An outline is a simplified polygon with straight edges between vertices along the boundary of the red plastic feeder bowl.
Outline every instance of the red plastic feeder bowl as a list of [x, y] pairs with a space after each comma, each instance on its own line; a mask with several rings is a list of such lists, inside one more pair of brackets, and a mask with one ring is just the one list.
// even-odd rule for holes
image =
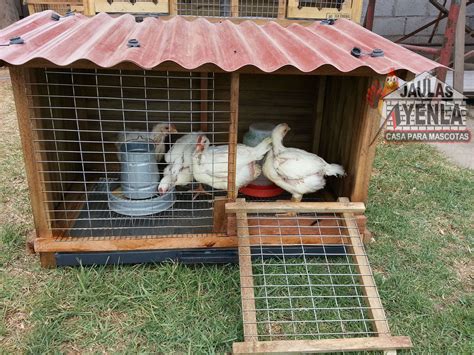
[[284, 190], [277, 186], [273, 184], [269, 185], [258, 185], [250, 184], [238, 190], [243, 194], [249, 196], [261, 198], [266, 198], [275, 197], [283, 193], [285, 191]]

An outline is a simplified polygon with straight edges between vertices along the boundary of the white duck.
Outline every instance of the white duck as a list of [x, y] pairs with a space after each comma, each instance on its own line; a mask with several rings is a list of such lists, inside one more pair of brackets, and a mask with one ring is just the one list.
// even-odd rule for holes
[[317, 155], [297, 148], [288, 148], [284, 147], [282, 142], [284, 137], [291, 128], [284, 122], [273, 129], [272, 134], [272, 138], [273, 148], [267, 155], [263, 168], [263, 172], [266, 177], [280, 187], [292, 194], [292, 201], [296, 202], [300, 202], [304, 194], [311, 193], [322, 189], [325, 185], [325, 181], [324, 176], [342, 176], [345, 174], [342, 166], [335, 164], [329, 164]]
[[[194, 179], [199, 182], [220, 190], [227, 190], [228, 172], [228, 159], [229, 145], [211, 146], [209, 140], [206, 136], [200, 136], [197, 143], [193, 156], [193, 171]], [[261, 167], [257, 162], [262, 159], [271, 148], [271, 138], [267, 138], [255, 147], [251, 147], [238, 143], [236, 153], [237, 157], [236, 162], [236, 188], [238, 189], [246, 185], [258, 177], [261, 173]]]
[[165, 155], [164, 158], [168, 165], [164, 170], [163, 175], [158, 188], [159, 194], [164, 194], [175, 186], [184, 186], [190, 184], [193, 180], [192, 165], [192, 156], [195, 149], [198, 138], [203, 132], [195, 132], [185, 135], [178, 139]]
[[122, 132], [117, 135], [115, 143], [118, 151], [120, 152], [121, 145], [126, 142], [135, 141], [152, 142], [155, 147], [156, 161], [159, 162], [163, 159], [164, 154], [166, 150], [166, 146], [165, 141], [167, 136], [171, 133], [176, 133], [178, 132], [176, 128], [173, 124], [169, 123], [156, 123], [153, 127], [151, 132], [133, 131]]

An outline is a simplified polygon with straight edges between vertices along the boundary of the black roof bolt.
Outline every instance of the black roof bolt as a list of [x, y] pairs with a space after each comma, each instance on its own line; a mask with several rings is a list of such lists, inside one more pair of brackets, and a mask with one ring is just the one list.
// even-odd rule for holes
[[321, 24], [326, 25], [334, 25], [336, 21], [336, 19], [324, 19], [326, 20], [322, 20], [321, 23]]
[[127, 46], [132, 48], [136, 47], [140, 47], [140, 44], [138, 40], [136, 39], [131, 39], [129, 40], [128, 41]]
[[384, 53], [382, 49], [375, 48], [370, 55], [372, 56], [370, 57], [380, 57], [384, 56]]
[[51, 16], [51, 19], [55, 21], [59, 21], [60, 19], [60, 15], [59, 15], [55, 13], [54, 12]]
[[143, 20], [144, 20], [142, 16], [137, 16], [136, 15], [135, 20], [137, 23], [143, 22]]
[[15, 44], [24, 44], [24, 40], [20, 37], [13, 37], [15, 38], [11, 38], [9, 43], [10, 45]]
[[76, 14], [72, 11], [70, 10], [72, 9], [68, 9], [65, 14], [65, 17], [73, 16]]

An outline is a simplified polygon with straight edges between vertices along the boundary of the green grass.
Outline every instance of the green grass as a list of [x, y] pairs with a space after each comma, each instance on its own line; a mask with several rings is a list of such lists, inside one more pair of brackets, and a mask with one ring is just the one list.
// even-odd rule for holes
[[[25, 236], [31, 222], [22, 222], [26, 217], [4, 216], [10, 222], [0, 228], [0, 353], [105, 352], [183, 352], [206, 353], [231, 351], [232, 342], [242, 340], [238, 268], [234, 266], [187, 266], [172, 264], [113, 267], [83, 267], [46, 270], [40, 268], [37, 258], [24, 253]], [[430, 147], [423, 145], [382, 145], [378, 148], [367, 213], [370, 228], [376, 239], [368, 251], [382, 298], [394, 334], [410, 335], [414, 343], [413, 353], [452, 354], [469, 354], [474, 352], [473, 260], [474, 173], [449, 164]], [[18, 204], [22, 207], [27, 200], [24, 187], [24, 177], [18, 177], [16, 168], [5, 172], [16, 176], [7, 176], [5, 184], [15, 182]], [[19, 210], [12, 207], [9, 212]]]

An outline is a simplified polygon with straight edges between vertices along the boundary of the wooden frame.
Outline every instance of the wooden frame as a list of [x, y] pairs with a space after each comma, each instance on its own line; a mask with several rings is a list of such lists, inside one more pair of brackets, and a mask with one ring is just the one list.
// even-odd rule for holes
[[[228, 216], [225, 212], [225, 203], [235, 201], [238, 192], [230, 189], [227, 198], [216, 203], [214, 211], [214, 233], [206, 235], [201, 234], [181, 236], [158, 236], [151, 238], [130, 237], [125, 239], [106, 237], [102, 240], [67, 238], [53, 234], [44, 206], [45, 201], [51, 200], [42, 195], [41, 178], [32, 161], [28, 160], [26, 164], [37, 231], [37, 238], [35, 242], [36, 251], [40, 253], [42, 257], [54, 252], [74, 252], [81, 251], [86, 252], [119, 250], [123, 251], [183, 248], [237, 248], [238, 240], [235, 236], [235, 220], [228, 220]], [[355, 164], [363, 164], [362, 168], [357, 170], [357, 175], [353, 184], [354, 190], [350, 195], [353, 201], [362, 202], [366, 200], [372, 162], [375, 151], [375, 145], [370, 145], [374, 130], [378, 127], [378, 122], [376, 112], [363, 104], [364, 123], [360, 130], [363, 139], [358, 139], [358, 160]], [[15, 97], [18, 109], [18, 116], [25, 152], [31, 152], [26, 156], [32, 156], [33, 149], [30, 144], [33, 132], [29, 126], [28, 100], [24, 90], [31, 90], [26, 83], [30, 82], [28, 77], [34, 68], [49, 67], [54, 68], [58, 66], [44, 63], [30, 63], [21, 68], [11, 68]], [[239, 96], [241, 73], [264, 74], [254, 69], [244, 69], [237, 72], [231, 73], [231, 85], [229, 139], [232, 148], [237, 141], [237, 130], [239, 123]], [[325, 87], [327, 77], [320, 76], [318, 80], [325, 84], [317, 91], [321, 93], [315, 97], [315, 116], [323, 116], [324, 102], [321, 98], [327, 91]], [[295, 74], [306, 75], [328, 75], [338, 73], [334, 69], [322, 67], [314, 73], [302, 73], [295, 70], [281, 70], [275, 75]], [[257, 204], [246, 206], [261, 211], [271, 209], [285, 209], [288, 203]], [[207, 65], [192, 72], [201, 71], [201, 85], [206, 85], [206, 73], [214, 71], [215, 67]], [[229, 162], [230, 180], [235, 179], [235, 152], [231, 150]], [[172, 63], [155, 68], [159, 70], [182, 71], [188, 71]], [[352, 202], [345, 206], [354, 206], [349, 212], [359, 214], [363, 213], [362, 205]], [[94, 68], [90, 63], [86, 64], [76, 63], [70, 67], [85, 68]], [[135, 65], [123, 64], [122, 69], [138, 69]], [[228, 210], [239, 209], [239, 203], [228, 205]], [[321, 208], [322, 206], [302, 204], [303, 208]], [[315, 135], [320, 135], [322, 127], [316, 127]], [[366, 76], [365, 72], [347, 74]], [[331, 204], [325, 204], [329, 212]], [[369, 71], [370, 77], [373, 77], [373, 72]], [[366, 222], [361, 220], [361, 227]], [[332, 211], [340, 213], [340, 209]], [[201, 118], [206, 118], [202, 113]], [[49, 261], [45, 265], [53, 263]]]
[[[362, 241], [358, 232], [353, 212], [360, 212], [364, 210], [363, 204], [353, 204], [346, 198], [340, 198], [334, 203], [268, 203], [269, 207], [261, 209], [262, 204], [256, 203], [248, 203], [240, 199], [235, 203], [229, 203], [226, 207], [227, 213], [237, 213], [238, 236], [242, 307], [242, 313], [244, 325], [244, 342], [233, 344], [233, 353], [290, 353], [294, 352], [325, 353], [331, 352], [375, 350], [392, 351], [398, 349], [408, 349], [412, 347], [411, 339], [407, 337], [395, 337], [391, 336], [383, 308], [369, 264], [368, 258], [365, 254]], [[289, 212], [309, 212], [324, 213], [330, 211], [342, 214], [349, 235], [347, 247], [357, 270], [360, 283], [371, 319], [376, 333], [376, 337], [364, 338], [329, 339], [319, 340], [299, 340], [259, 341], [258, 336], [252, 266], [250, 247], [252, 244], [249, 231], [247, 213], [256, 212], [267, 212], [280, 213], [284, 211]]]
[[106, 0], [94, 0], [95, 12], [101, 12], [124, 13], [158, 13], [169, 14], [169, 7], [168, 0], [160, 0], [155, 2], [149, 1], [142, 1], [138, 0], [134, 3], [113, 1], [115, 2], [110, 3]]

